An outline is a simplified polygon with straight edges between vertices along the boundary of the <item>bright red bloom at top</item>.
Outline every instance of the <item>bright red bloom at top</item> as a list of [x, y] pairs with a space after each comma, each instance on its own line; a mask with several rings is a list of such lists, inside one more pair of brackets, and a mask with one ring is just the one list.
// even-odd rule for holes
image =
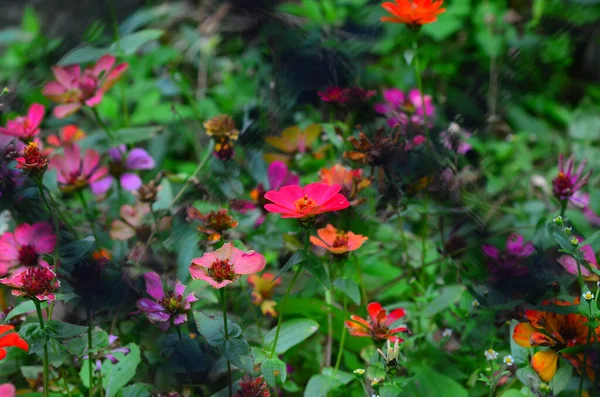
[[576, 171], [573, 173], [575, 163], [574, 156], [571, 156], [567, 161], [565, 169], [564, 156], [562, 153], [559, 157], [559, 161], [558, 168], [559, 172], [558, 176], [554, 178], [552, 182], [553, 186], [553, 192], [556, 198], [562, 201], [569, 199], [583, 187], [587, 184], [591, 176], [592, 172], [591, 170], [583, 176], [583, 172], [587, 163], [585, 158], [580, 164]]
[[0, 360], [4, 359], [7, 353], [5, 349], [7, 347], [16, 347], [25, 351], [28, 351], [29, 347], [26, 341], [21, 338], [17, 333], [6, 333], [15, 329], [13, 325], [0, 325], [0, 334], [5, 334], [0, 337]]
[[381, 304], [376, 302], [371, 302], [367, 307], [370, 319], [366, 320], [353, 314], [350, 321], [346, 321], [345, 324], [349, 331], [350, 335], [362, 337], [370, 337], [376, 342], [382, 342], [386, 340], [393, 342], [397, 341], [402, 342], [404, 340], [395, 335], [400, 332], [408, 332], [406, 326], [391, 328], [397, 320], [405, 316], [406, 312], [403, 308], [392, 310], [388, 316], [386, 310], [382, 308]]
[[7, 122], [6, 127], [0, 127], [0, 134], [17, 137], [25, 140], [29, 140], [40, 133], [40, 125], [44, 117], [45, 109], [43, 105], [35, 103], [30, 106], [27, 116], [20, 116]]
[[263, 207], [268, 211], [282, 214], [282, 218], [306, 218], [315, 216], [322, 213], [336, 211], [344, 209], [350, 205], [347, 199], [338, 192], [342, 189], [340, 185], [334, 185], [330, 186], [323, 183], [313, 183], [303, 187], [293, 185], [284, 187], [276, 191], [272, 190], [267, 192], [264, 197], [271, 202]]
[[422, 26], [420, 25], [431, 23], [436, 21], [438, 15], [446, 11], [444, 8], [440, 8], [443, 4], [443, 0], [394, 0], [396, 3], [388, 2], [382, 4], [383, 8], [394, 16], [388, 17], [381, 17], [382, 22], [401, 23], [413, 26]]
[[53, 101], [61, 104], [54, 109], [54, 115], [58, 118], [64, 118], [75, 112], [85, 105], [91, 107], [98, 105], [102, 100], [103, 95], [117, 82], [128, 67], [128, 63], [123, 63], [115, 66], [116, 58], [111, 55], [105, 55], [100, 58], [96, 64], [85, 69], [82, 74], [80, 65], [58, 66], [51, 68], [56, 80], [46, 84], [43, 90], [43, 94]]

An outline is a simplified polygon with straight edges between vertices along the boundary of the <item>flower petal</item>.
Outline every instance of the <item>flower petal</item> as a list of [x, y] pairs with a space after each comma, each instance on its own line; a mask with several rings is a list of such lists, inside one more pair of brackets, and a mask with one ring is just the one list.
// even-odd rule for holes
[[556, 373], [558, 360], [558, 354], [551, 351], [540, 351], [535, 354], [532, 359], [531, 363], [533, 368], [544, 382], [550, 382]]
[[146, 292], [152, 297], [158, 301], [164, 298], [164, 292], [162, 282], [160, 276], [155, 272], [148, 272], [144, 274], [146, 286]]

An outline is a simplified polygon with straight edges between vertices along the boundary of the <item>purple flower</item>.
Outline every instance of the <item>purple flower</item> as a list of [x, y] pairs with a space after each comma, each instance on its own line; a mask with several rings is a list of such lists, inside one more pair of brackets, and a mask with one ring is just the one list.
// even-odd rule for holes
[[577, 191], [570, 199], [571, 203], [578, 208], [582, 209], [584, 215], [592, 225], [596, 226], [600, 226], [600, 215], [596, 214], [590, 206], [590, 193], [582, 193], [581, 191]]
[[138, 175], [130, 171], [141, 170], [148, 170], [155, 167], [155, 161], [144, 149], [138, 148], [134, 148], [128, 152], [125, 145], [118, 146], [120, 147], [108, 149], [108, 156], [110, 157], [109, 168], [109, 175], [95, 183], [92, 191], [97, 195], [106, 193], [112, 185], [114, 180], [117, 179], [123, 189], [130, 191], [137, 190], [142, 184], [142, 180]]
[[193, 292], [184, 297], [185, 286], [177, 279], [173, 293], [165, 294], [160, 276], [154, 272], [149, 272], [144, 275], [146, 286], [146, 291], [154, 300], [146, 298], [142, 298], [137, 301], [137, 307], [140, 312], [144, 312], [151, 323], [158, 323], [160, 329], [165, 330], [169, 328], [172, 322], [176, 327], [184, 324], [187, 320], [187, 316], [186, 312], [190, 310], [192, 302], [197, 300]]
[[507, 239], [505, 252], [500, 252], [496, 247], [489, 245], [483, 245], [482, 249], [484, 253], [489, 259], [488, 264], [493, 280], [512, 277], [520, 277], [525, 275], [529, 272], [528, 268], [522, 265], [523, 260], [533, 254], [535, 250], [531, 242], [524, 243], [524, 237], [513, 232]]
[[559, 157], [558, 168], [559, 172], [558, 176], [554, 178], [552, 182], [553, 186], [553, 192], [556, 198], [561, 201], [568, 200], [579, 190], [588, 183], [588, 182], [592, 173], [591, 169], [587, 174], [583, 175], [583, 172], [587, 163], [585, 158], [580, 164], [576, 171], [574, 172], [575, 159], [573, 155], [568, 159], [565, 167], [563, 153]]
[[462, 155], [466, 154], [473, 147], [465, 140], [471, 137], [471, 133], [461, 128], [459, 124], [452, 122], [447, 129], [441, 132], [439, 137], [441, 142], [444, 146], [447, 149]]
[[[107, 359], [111, 361], [112, 364], [117, 364], [119, 361], [115, 354], [116, 353], [121, 353], [125, 355], [129, 354], [131, 350], [126, 347], [115, 347], [113, 346], [119, 338], [113, 335], [109, 335], [109, 346], [101, 351], [96, 355], [95, 366], [95, 372], [101, 372], [103, 359]], [[84, 359], [88, 359], [88, 355], [81, 357]]]
[[399, 124], [403, 126], [410, 124], [420, 126], [424, 126], [424, 114], [426, 113], [431, 127], [433, 125], [432, 121], [435, 113], [435, 108], [432, 103], [432, 98], [428, 95], [424, 95], [424, 106], [422, 100], [420, 91], [417, 89], [413, 89], [406, 95], [400, 90], [396, 88], [392, 88], [383, 91], [383, 95], [385, 103], [376, 104], [374, 108], [378, 113], [385, 115], [389, 126], [393, 127]]

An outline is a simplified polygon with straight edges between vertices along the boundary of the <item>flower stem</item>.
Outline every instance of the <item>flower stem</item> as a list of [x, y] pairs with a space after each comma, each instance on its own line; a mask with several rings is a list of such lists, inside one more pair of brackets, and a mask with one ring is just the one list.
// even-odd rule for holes
[[[346, 335], [346, 330], [345, 326], [342, 326], [342, 331], [339, 349], [334, 369], [334, 378], [340, 365], [343, 352], [345, 343]], [[347, 299], [345, 294], [344, 294], [342, 300], [343, 298], [343, 315], [344, 321], [346, 320], [347, 306]]]
[[58, 219], [49, 202], [45, 194], [41, 181], [37, 181], [37, 186], [43, 201], [53, 221], [55, 231], [56, 239], [56, 243], [54, 251], [54, 260], [53, 264], [56, 270], [58, 270], [59, 261], [58, 263], [59, 256], [60, 236], [60, 231], [59, 226]]
[[[48, 350], [46, 342], [43, 347], [43, 397], [49, 397], [49, 367]], [[42, 312], [41, 307], [40, 301], [36, 299], [33, 300], [37, 313], [41, 329], [44, 330], [45, 326]]]
[[423, 91], [421, 75], [419, 55], [419, 49], [418, 38], [415, 38], [414, 42], [413, 47], [415, 53], [414, 58], [414, 65], [416, 77], [417, 86], [420, 92], [421, 102], [422, 110], [423, 108], [424, 126], [428, 143], [433, 146], [430, 138], [429, 123], [426, 106], [424, 93]]
[[368, 300], [367, 292], [364, 284], [362, 270], [361, 266], [358, 260], [358, 256], [356, 255], [352, 255], [353, 257], [359, 281], [359, 284], [361, 292], [361, 296], [362, 302], [360, 303], [364, 305], [367, 304]]
[[112, 146], [114, 139], [112, 133], [100, 116], [96, 108], [95, 107], [91, 107], [92, 112], [94, 116], [95, 120], [99, 126], [103, 129], [107, 136]]
[[211, 139], [207, 148], [206, 147], [204, 158], [200, 162], [197, 167], [194, 171], [187, 179], [184, 185], [177, 194], [171, 202], [171, 206], [174, 206], [181, 197], [187, 188], [192, 178], [196, 176], [204, 166], [207, 162], [212, 154], [214, 146], [214, 141]]
[[[227, 319], [227, 310], [226, 297], [225, 288], [220, 288], [220, 295], [222, 303], [223, 321], [224, 326], [225, 340], [228, 341], [229, 339]], [[228, 372], [228, 391], [229, 397], [232, 397], [232, 381], [231, 364], [228, 358], [227, 362]]]
[[93, 376], [92, 353], [93, 344], [92, 329], [92, 312], [89, 307], [85, 309], [87, 313], [88, 333], [88, 360], [89, 382], [89, 397], [93, 397], [93, 380], [94, 380]]
[[[590, 346], [591, 337], [593, 332], [593, 328], [589, 327], [589, 323], [590, 319], [588, 319], [588, 333], [586, 343], [586, 347], [584, 351], [583, 361], [582, 366], [581, 376], [579, 384], [579, 389], [578, 396], [581, 397], [583, 396], [583, 386], [584, 380], [587, 375], [586, 373], [586, 369], [588, 353]], [[590, 313], [591, 311], [591, 302], [588, 301], [588, 302], [590, 309]]]
[[560, 203], [561, 207], [560, 216], [563, 218], [568, 205], [568, 200], [561, 200]]
[[83, 192], [79, 189], [78, 194], [78, 195], [82, 204], [82, 205], [91, 227], [93, 235], [95, 239], [95, 243], [98, 248], [100, 248], [100, 244], [96, 230], [95, 223], [95, 217], [88, 206], [85, 198]]

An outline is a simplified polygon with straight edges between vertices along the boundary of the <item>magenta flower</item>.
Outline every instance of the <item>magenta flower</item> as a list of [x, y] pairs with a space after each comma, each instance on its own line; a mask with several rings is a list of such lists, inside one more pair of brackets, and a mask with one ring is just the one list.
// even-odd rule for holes
[[456, 152], [458, 154], [464, 155], [473, 148], [466, 140], [471, 137], [471, 133], [467, 131], [462, 128], [456, 122], [452, 122], [447, 129], [441, 132], [439, 138], [444, 147], [450, 151]]
[[581, 209], [584, 215], [591, 224], [595, 226], [600, 226], [600, 217], [590, 206], [590, 193], [583, 193], [580, 191], [578, 191], [571, 197], [570, 202], [573, 203], [576, 207]]
[[326, 88], [325, 90], [317, 93], [320, 98], [323, 102], [327, 102], [341, 104], [345, 103], [347, 99], [346, 94], [346, 89], [339, 87], [335, 86], [331, 86]]
[[202, 257], [193, 259], [189, 268], [190, 273], [193, 279], [200, 279], [206, 281], [214, 288], [219, 289], [239, 279], [241, 275], [258, 273], [263, 270], [266, 264], [264, 256], [253, 251], [243, 251], [235, 247], [231, 241], [213, 252], [205, 253]]
[[42, 259], [42, 255], [52, 253], [56, 245], [56, 236], [51, 225], [45, 222], [40, 222], [33, 224], [22, 224], [16, 227], [14, 232], [5, 232], [0, 238], [0, 275], [6, 275], [9, 269], [19, 266], [24, 267], [18, 270], [24, 270], [25, 267], [32, 267], [38, 265], [48, 268], [48, 264]]
[[108, 154], [110, 158], [109, 169], [109, 175], [95, 183], [92, 188], [95, 194], [104, 194], [109, 190], [115, 180], [118, 179], [120, 186], [127, 191], [137, 190], [142, 184], [142, 180], [138, 175], [130, 171], [141, 170], [147, 170], [155, 167], [155, 160], [143, 149], [139, 148], [135, 148], [128, 152], [125, 145], [120, 145], [119, 147], [109, 149]]
[[[587, 267], [591, 268], [598, 269], [598, 264], [593, 248], [589, 245], [585, 245], [580, 249], [583, 253], [583, 258], [588, 266], [581, 266], [581, 273], [583, 277], [589, 281], [598, 281], [598, 276], [590, 271]], [[565, 270], [569, 273], [574, 275], [578, 275], [578, 270], [577, 261], [572, 256], [568, 255], [561, 255], [557, 260]], [[580, 242], [584, 241], [582, 237], [576, 236], [577, 240]]]
[[385, 115], [389, 126], [393, 127], [399, 124], [403, 126], [410, 124], [421, 126], [424, 124], [424, 116], [426, 111], [430, 126], [433, 125], [432, 120], [435, 113], [435, 109], [433, 105], [431, 96], [427, 95], [424, 96], [424, 106], [422, 101], [420, 91], [416, 89], [411, 90], [406, 96], [401, 90], [395, 88], [384, 90], [383, 95], [385, 103], [376, 104], [374, 108], [378, 113]]
[[82, 189], [90, 185], [92, 190], [95, 194], [99, 194], [104, 185], [99, 183], [109, 172], [108, 168], [100, 165], [100, 154], [92, 149], [87, 149], [83, 158], [79, 146], [75, 145], [64, 147], [64, 154], [53, 157], [50, 163], [50, 168], [57, 169], [57, 179], [59, 186], [64, 192], [69, 193]]
[[0, 279], [0, 283], [12, 288], [12, 295], [17, 296], [26, 297], [40, 301], [52, 301], [56, 299], [54, 292], [59, 288], [60, 284], [53, 270], [49, 267], [34, 266], [8, 277]]
[[43, 105], [34, 102], [30, 107], [26, 116], [20, 116], [14, 119], [7, 121], [6, 127], [0, 127], [0, 134], [17, 137], [24, 140], [29, 140], [40, 133], [40, 125], [44, 117], [45, 109]]
[[0, 396], [7, 397], [15, 397], [16, 395], [16, 387], [12, 384], [10, 383], [0, 384]]
[[529, 272], [528, 268], [522, 265], [523, 260], [533, 254], [535, 250], [531, 242], [524, 243], [524, 237], [513, 232], [507, 239], [505, 252], [500, 252], [496, 247], [489, 245], [483, 245], [482, 249], [485, 255], [489, 258], [488, 265], [493, 279], [523, 276]]
[[575, 160], [573, 155], [568, 159], [565, 168], [564, 159], [564, 155], [560, 153], [558, 167], [559, 175], [552, 180], [554, 196], [561, 201], [568, 200], [579, 190], [588, 183], [592, 173], [591, 169], [587, 174], [583, 175], [583, 174], [587, 161], [584, 159], [574, 173]]
[[61, 67], [56, 65], [52, 70], [56, 80], [49, 83], [43, 88], [43, 94], [51, 100], [60, 104], [54, 110], [55, 117], [60, 118], [64, 118], [75, 112], [84, 106], [93, 107], [99, 104], [102, 100], [104, 94], [119, 80], [121, 76], [128, 68], [128, 64], [124, 63], [114, 66], [116, 58], [110, 55], [105, 55], [100, 58], [96, 64], [85, 69], [82, 74], [80, 65], [72, 65]]
[[160, 329], [165, 330], [169, 328], [171, 324], [178, 326], [184, 324], [187, 320], [187, 313], [191, 308], [191, 303], [197, 300], [193, 292], [184, 297], [185, 286], [177, 279], [173, 293], [165, 294], [160, 276], [154, 272], [149, 272], [143, 275], [146, 283], [146, 291], [154, 300], [146, 298], [142, 298], [137, 301], [137, 307], [141, 313], [143, 311], [150, 322], [159, 324]]

